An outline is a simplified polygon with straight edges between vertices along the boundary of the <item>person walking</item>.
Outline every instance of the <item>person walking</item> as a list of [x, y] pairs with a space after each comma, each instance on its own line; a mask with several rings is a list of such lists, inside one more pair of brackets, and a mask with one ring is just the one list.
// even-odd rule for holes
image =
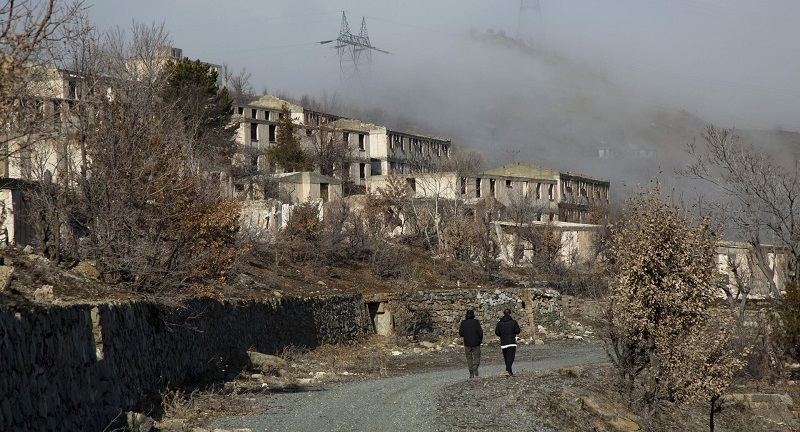
[[515, 356], [517, 346], [516, 341], [516, 335], [520, 333], [520, 328], [517, 322], [512, 318], [510, 309], [505, 309], [503, 312], [503, 316], [497, 324], [495, 330], [495, 334], [501, 338], [501, 347], [505, 363], [506, 371], [505, 370], [506, 376], [510, 377], [514, 376], [512, 368]]
[[463, 339], [467, 364], [471, 378], [479, 376], [478, 368], [480, 364], [481, 350], [481, 346], [483, 338], [483, 332], [479, 321], [475, 317], [474, 311], [470, 309], [466, 311], [465, 318], [461, 323], [459, 329], [459, 334]]

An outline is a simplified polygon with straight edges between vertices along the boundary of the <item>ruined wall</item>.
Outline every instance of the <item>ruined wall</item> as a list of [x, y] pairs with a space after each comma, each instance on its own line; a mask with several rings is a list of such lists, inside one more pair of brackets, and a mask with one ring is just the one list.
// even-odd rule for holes
[[375, 296], [367, 301], [374, 302], [386, 302], [390, 311], [394, 316], [396, 330], [402, 334], [405, 326], [410, 323], [416, 326], [418, 332], [449, 336], [457, 335], [459, 326], [467, 309], [473, 309], [477, 318], [481, 323], [485, 336], [489, 340], [494, 337], [494, 329], [505, 308], [511, 309], [512, 315], [518, 322], [524, 336], [532, 336], [537, 325], [557, 326], [563, 322], [563, 318], [559, 293], [553, 290], [542, 288], [508, 288], [492, 290], [476, 289], [414, 291]]
[[249, 349], [278, 355], [286, 345], [315, 347], [321, 344], [359, 340], [369, 332], [368, 318], [361, 295], [318, 298], [287, 298], [271, 301], [235, 301], [195, 300], [179, 308], [143, 301], [93, 305], [47, 306], [15, 311], [0, 306], [0, 430], [14, 431], [31, 430], [104, 430], [119, 413], [135, 409], [142, 395], [157, 394], [169, 386], [175, 387], [190, 378], [199, 376], [240, 357]]

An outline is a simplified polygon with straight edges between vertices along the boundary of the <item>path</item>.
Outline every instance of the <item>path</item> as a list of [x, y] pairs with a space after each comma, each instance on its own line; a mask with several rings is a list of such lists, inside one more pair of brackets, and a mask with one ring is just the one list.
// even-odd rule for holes
[[[265, 411], [261, 414], [219, 418], [208, 429], [221, 428], [227, 429], [248, 428], [255, 432], [260, 431], [436, 431], [438, 410], [436, 400], [438, 393], [450, 386], [466, 379], [467, 370], [463, 366], [401, 376], [331, 385], [296, 393], [256, 395], [258, 407]], [[603, 362], [606, 358], [601, 346], [597, 343], [588, 343], [559, 349], [551, 346], [546, 350], [521, 345], [515, 367], [517, 373], [527, 370], [548, 370], [557, 368]], [[498, 380], [505, 368], [496, 359], [481, 365], [482, 380]], [[487, 346], [484, 351], [493, 349]]]

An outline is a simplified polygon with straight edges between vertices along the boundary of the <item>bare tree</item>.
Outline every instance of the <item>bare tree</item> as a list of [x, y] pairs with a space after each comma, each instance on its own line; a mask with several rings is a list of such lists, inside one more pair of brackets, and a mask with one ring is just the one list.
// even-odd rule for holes
[[349, 170], [345, 168], [354, 160], [351, 147], [348, 143], [344, 141], [343, 132], [338, 128], [322, 125], [317, 127], [306, 126], [306, 129], [312, 132], [309, 138], [310, 142], [311, 154], [315, 167], [319, 170], [322, 175], [340, 177], [344, 183], [349, 181]]
[[251, 83], [252, 74], [243, 67], [242, 69], [234, 73], [230, 66], [226, 62], [223, 66], [223, 82], [233, 100], [238, 103], [247, 103], [259, 97], [255, 93]]
[[469, 149], [454, 149], [449, 157], [442, 159], [431, 167], [433, 172], [454, 172], [461, 176], [472, 176], [482, 171], [485, 165], [485, 161], [481, 152]]
[[36, 212], [34, 226], [44, 253], [56, 261], [65, 253], [72, 258], [93, 260], [105, 279], [147, 290], [175, 288], [194, 282], [223, 277], [231, 266], [236, 253], [233, 245], [238, 222], [238, 204], [219, 195], [218, 185], [208, 182], [209, 177], [193, 168], [191, 151], [185, 145], [192, 140], [192, 127], [180, 127], [187, 122], [186, 117], [163, 99], [163, 57], [149, 58], [161, 54], [168, 41], [162, 26], [145, 26], [136, 24], [130, 38], [119, 29], [101, 37], [89, 31], [82, 40], [70, 41], [64, 61], [70, 61], [79, 71], [72, 72], [79, 83], [62, 114], [68, 120], [45, 141], [40, 142], [30, 153], [30, 180], [34, 182], [32, 207]]
[[785, 271], [772, 263], [775, 252], [789, 252], [788, 277], [797, 280], [800, 276], [800, 197], [800, 166], [796, 160], [788, 167], [774, 160], [771, 155], [761, 152], [752, 145], [742, 144], [732, 130], [719, 129], [711, 125], [700, 135], [705, 144], [704, 149], [699, 148], [696, 142], [690, 143], [688, 151], [697, 159], [680, 173], [709, 182], [718, 188], [730, 201], [718, 204], [728, 223], [750, 244], [755, 262], [769, 283], [770, 293], [776, 298], [780, 298], [782, 287], [778, 286], [776, 275]]
[[54, 113], [44, 109], [43, 100], [53, 97], [55, 90], [44, 84], [57, 73], [51, 66], [56, 58], [58, 44], [73, 37], [75, 19], [83, 8], [81, 1], [72, 2], [52, 0], [46, 1], [24, 0], [20, 1], [6, 0], [0, 6], [0, 83], [0, 143], [3, 147], [3, 156], [8, 157], [35, 144], [40, 135], [42, 124], [52, 125]]

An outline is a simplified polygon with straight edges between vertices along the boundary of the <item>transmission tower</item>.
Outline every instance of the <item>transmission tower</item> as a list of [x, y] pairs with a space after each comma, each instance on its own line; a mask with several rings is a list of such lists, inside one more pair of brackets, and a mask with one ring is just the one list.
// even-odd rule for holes
[[339, 34], [337, 38], [335, 47], [339, 56], [341, 73], [343, 77], [359, 74], [361, 69], [368, 68], [371, 63], [372, 57], [372, 51], [390, 54], [389, 52], [378, 48], [371, 44], [368, 33], [365, 19], [363, 16], [360, 30], [358, 34], [353, 34], [350, 29], [345, 12], [343, 10], [341, 25]]
[[545, 33], [542, 20], [540, 4], [539, 0], [520, 0], [520, 6], [516, 39], [521, 42], [524, 42], [533, 47], [541, 46], [544, 42]]

